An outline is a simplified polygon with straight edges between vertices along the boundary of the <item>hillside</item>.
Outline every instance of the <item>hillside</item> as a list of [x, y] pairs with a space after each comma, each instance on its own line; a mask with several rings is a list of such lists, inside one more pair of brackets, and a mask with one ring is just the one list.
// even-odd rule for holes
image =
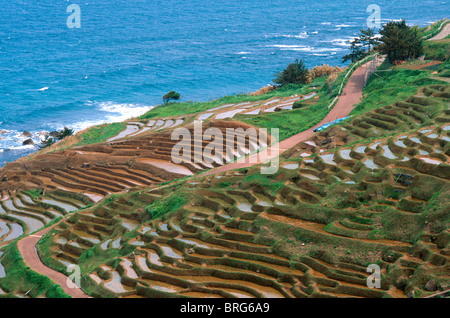
[[[0, 297], [275, 297], [285, 298], [308, 297], [426, 297], [449, 289], [450, 133], [450, 88], [448, 84], [448, 64], [450, 37], [436, 37], [435, 33], [448, 32], [448, 27], [433, 27], [427, 31], [431, 40], [426, 42], [424, 59], [414, 60], [395, 66], [378, 54], [329, 76], [319, 77], [302, 86], [289, 86], [260, 95], [238, 95], [207, 102], [181, 102], [157, 107], [146, 114], [123, 123], [94, 127], [28, 157], [6, 165], [0, 172]], [[177, 127], [193, 136], [200, 121], [202, 133], [213, 128], [225, 134], [229, 128], [237, 131], [237, 141], [226, 145], [222, 152], [205, 155], [209, 142], [204, 139], [198, 146], [193, 139], [186, 144], [194, 150], [188, 158], [191, 162], [173, 163], [172, 151], [178, 142], [170, 137]], [[255, 153], [278, 146], [279, 169], [273, 174], [260, 174], [269, 156], [259, 156], [256, 161], [249, 161]], [[81, 289], [74, 291], [62, 285], [70, 263], [81, 267]], [[381, 268], [381, 288], [369, 288], [367, 266], [374, 263]], [[258, 128], [278, 128], [280, 143]], [[351, 115], [348, 119], [319, 131], [314, 130], [328, 122]], [[236, 162], [229, 153], [247, 156], [247, 162]], [[245, 134], [250, 128], [258, 131], [256, 137]], [[200, 154], [203, 159], [196, 162], [190, 160]], [[293, 108], [297, 101], [302, 101], [302, 108]]]

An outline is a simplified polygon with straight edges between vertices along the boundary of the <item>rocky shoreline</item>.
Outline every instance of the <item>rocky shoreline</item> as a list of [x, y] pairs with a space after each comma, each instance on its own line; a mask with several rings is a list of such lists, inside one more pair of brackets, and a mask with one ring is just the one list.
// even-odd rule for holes
[[[59, 132], [57, 131], [53, 131], [49, 132], [45, 131], [38, 132], [33, 135], [31, 132], [27, 131], [23, 131], [23, 132], [16, 136], [15, 137], [14, 141], [18, 143], [22, 140], [21, 146], [33, 145], [33, 146], [37, 144], [37, 140], [41, 140], [41, 141], [48, 137], [58, 138]], [[4, 140], [6, 138], [2, 135], [5, 135], [11, 132], [5, 129], [0, 129], [0, 140]]]

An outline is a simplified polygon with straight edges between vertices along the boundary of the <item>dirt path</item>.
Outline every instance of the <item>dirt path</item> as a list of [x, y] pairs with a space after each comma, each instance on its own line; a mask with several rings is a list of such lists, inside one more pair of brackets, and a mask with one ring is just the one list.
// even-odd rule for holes
[[440, 40], [446, 38], [450, 33], [450, 23], [447, 23], [439, 33], [433, 37], [427, 40], [431, 41]]
[[[207, 171], [204, 175], [210, 175], [241, 168], [245, 168], [265, 162], [275, 157], [280, 155], [285, 151], [293, 147], [300, 142], [308, 139], [315, 134], [314, 129], [336, 119], [348, 116], [355, 106], [360, 100], [362, 96], [362, 91], [364, 87], [364, 82], [366, 69], [371, 62], [367, 62], [356, 69], [348, 80], [336, 104], [325, 117], [323, 120], [313, 127], [288, 138], [282, 141], [278, 144], [278, 151], [276, 146], [271, 148], [266, 152], [255, 154], [246, 158], [245, 162], [240, 163], [235, 162]], [[378, 66], [384, 61], [384, 58], [378, 58]]]
[[40, 238], [52, 229], [56, 224], [54, 225], [22, 239], [18, 243], [18, 248], [21, 255], [24, 261], [30, 268], [38, 273], [49, 277], [52, 281], [61, 286], [65, 293], [66, 293], [74, 298], [89, 298], [91, 297], [84, 293], [81, 289], [77, 287], [73, 288], [68, 288], [67, 281], [68, 277], [63, 274], [52, 269], [43, 264], [37, 253], [36, 249], [36, 245]]

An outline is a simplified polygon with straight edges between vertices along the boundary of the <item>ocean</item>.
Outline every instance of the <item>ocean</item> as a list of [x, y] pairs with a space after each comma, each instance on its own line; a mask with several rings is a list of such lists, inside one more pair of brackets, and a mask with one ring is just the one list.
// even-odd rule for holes
[[[11, 0], [1, 5], [0, 16], [0, 166], [36, 150], [36, 146], [21, 146], [24, 138], [19, 135], [24, 131], [30, 131], [36, 144], [40, 140], [39, 132], [60, 129], [66, 126], [77, 131], [96, 124], [123, 120], [143, 113], [162, 102], [162, 95], [171, 90], [179, 91], [183, 100], [208, 100], [231, 94], [252, 92], [272, 82], [275, 74], [297, 58], [302, 58], [308, 67], [323, 64], [344, 66], [340, 59], [349, 51], [346, 41], [353, 38], [365, 26], [369, 13], [365, 10], [374, 1], [272, 1], [146, 0], [82, 0], [65, 1], [59, 0]], [[375, 3], [380, 7], [381, 21], [405, 19], [408, 24], [424, 26], [450, 15], [449, 1], [380, 0]], [[71, 3], [80, 7], [80, 28], [68, 28], [67, 19], [73, 12], [66, 10]]]

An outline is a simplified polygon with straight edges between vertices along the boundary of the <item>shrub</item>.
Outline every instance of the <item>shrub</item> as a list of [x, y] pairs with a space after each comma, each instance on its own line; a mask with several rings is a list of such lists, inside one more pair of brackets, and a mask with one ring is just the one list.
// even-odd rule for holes
[[342, 57], [342, 62], [344, 62], [351, 61], [352, 63], [361, 59], [366, 56], [367, 53], [364, 50], [361, 46], [361, 43], [359, 38], [354, 39], [356, 40], [350, 41], [349, 40], [350, 46], [350, 53]]
[[305, 107], [306, 105], [307, 104], [303, 103], [303, 101], [296, 101], [293, 105], [293, 109], [297, 109]]
[[312, 82], [315, 78], [317, 78], [325, 76], [330, 76], [331, 74], [340, 72], [341, 70], [338, 66], [334, 67], [330, 66], [331, 65], [323, 64], [325, 65], [316, 66], [308, 71], [308, 83]]
[[47, 135], [43, 141], [42, 140], [38, 148], [41, 149], [48, 147], [52, 145], [58, 141], [63, 139], [69, 136], [72, 136], [74, 131], [73, 130], [66, 127], [65, 126], [62, 130], [50, 133], [50, 135]]
[[56, 137], [59, 140], [61, 140], [69, 136], [72, 136], [74, 131], [73, 130], [66, 127], [63, 127], [65, 128], [57, 132]]
[[52, 145], [56, 142], [56, 139], [52, 137], [46, 136], [44, 140], [42, 140], [40, 144], [38, 146], [39, 149], [43, 149], [48, 147]]
[[298, 59], [293, 63], [289, 64], [286, 69], [282, 71], [275, 74], [276, 77], [273, 82], [282, 86], [289, 84], [303, 84], [307, 83], [308, 70], [301, 59], [299, 61]]

